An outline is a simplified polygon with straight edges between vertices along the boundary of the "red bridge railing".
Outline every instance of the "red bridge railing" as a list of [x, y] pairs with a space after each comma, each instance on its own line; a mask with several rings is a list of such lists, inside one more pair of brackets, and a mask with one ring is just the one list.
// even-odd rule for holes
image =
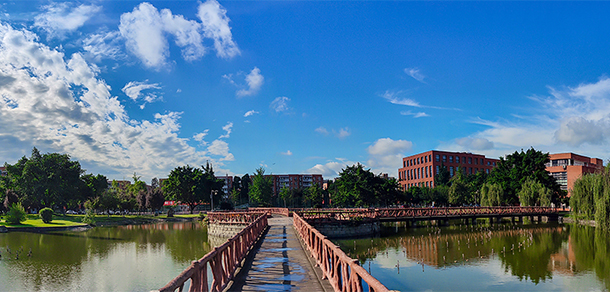
[[557, 214], [559, 209], [551, 207], [541, 207], [537, 206], [531, 207], [507, 206], [499, 206], [495, 207], [446, 207], [424, 208], [390, 208], [368, 209], [304, 209], [297, 213], [306, 221], [320, 223], [327, 222], [355, 220], [387, 219], [396, 218], [408, 218], [451, 217], [502, 216], [525, 216], [550, 215]]
[[209, 223], [216, 223], [229, 224], [233, 223], [238, 224], [244, 224], [251, 223], [257, 220], [261, 215], [266, 214], [266, 212], [209, 212], [207, 215], [207, 219]]
[[[175, 291], [176, 289], [183, 290], [186, 283], [190, 280], [190, 286], [189, 291], [193, 292], [222, 291], [226, 288], [227, 284], [233, 279], [236, 269], [240, 266], [241, 261], [245, 258], [254, 244], [268, 225], [266, 213], [259, 216], [249, 225], [222, 245], [216, 248], [198, 260], [192, 262], [192, 264], [179, 275], [158, 291], [163, 292]], [[211, 284], [208, 283], [208, 268], [211, 270], [213, 278]]]
[[352, 259], [345, 254], [340, 248], [335, 245], [322, 234], [305, 221], [298, 213], [293, 213], [294, 226], [297, 232], [306, 245], [311, 254], [316, 260], [323, 272], [324, 278], [327, 278], [335, 291], [350, 292], [355, 291], [359, 292], [364, 290], [363, 281], [369, 286], [368, 291], [389, 291], [385, 286], [372, 276], [363, 268], [359, 265], [357, 260]]

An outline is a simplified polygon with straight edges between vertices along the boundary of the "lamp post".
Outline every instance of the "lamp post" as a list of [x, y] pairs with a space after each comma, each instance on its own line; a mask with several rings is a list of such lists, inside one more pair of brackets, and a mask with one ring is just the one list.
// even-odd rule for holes
[[211, 208], [210, 210], [212, 213], [214, 209], [213, 206], [213, 194], [219, 192], [216, 190], [211, 190], [210, 197], [211, 204]]

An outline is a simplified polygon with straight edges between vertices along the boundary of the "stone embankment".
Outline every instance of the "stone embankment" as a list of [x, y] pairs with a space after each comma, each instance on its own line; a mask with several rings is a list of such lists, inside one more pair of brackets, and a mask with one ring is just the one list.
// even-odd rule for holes
[[588, 220], [578, 219], [571, 217], [564, 217], [563, 219], [563, 223], [575, 223], [589, 226], [596, 227], [596, 223], [595, 220]]

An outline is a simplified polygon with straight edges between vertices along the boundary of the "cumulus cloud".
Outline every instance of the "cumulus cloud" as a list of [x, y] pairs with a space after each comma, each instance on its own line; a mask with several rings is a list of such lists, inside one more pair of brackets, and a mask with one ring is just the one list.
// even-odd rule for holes
[[[155, 94], [154, 90], [162, 89], [158, 83], [148, 83], [148, 80], [147, 80], [143, 82], [132, 81], [126, 84], [122, 89], [123, 92], [134, 101], [139, 101], [137, 100], [142, 99], [146, 102], [139, 107], [144, 108], [145, 103], [150, 103], [163, 98], [160, 96], [156, 93]], [[148, 93], [143, 93], [144, 90]]]
[[317, 174], [321, 174], [325, 177], [338, 177], [340, 172], [348, 166], [355, 165], [356, 162], [349, 161], [345, 159], [340, 158], [336, 158], [334, 161], [330, 161], [323, 164], [317, 164], [307, 170], [306, 169], [306, 173]]
[[95, 167], [87, 170], [105, 173], [115, 173], [119, 176], [132, 174], [134, 170], [148, 178], [165, 174], [178, 165], [190, 164], [194, 165], [201, 164], [208, 160], [222, 166], [221, 160], [230, 160], [232, 156], [226, 147], [224, 152], [218, 143], [207, 152], [198, 150], [187, 143], [189, 139], [179, 137], [180, 113], [174, 112], [155, 114], [153, 120], [138, 120], [130, 118], [118, 98], [111, 95], [109, 86], [99, 76], [97, 66], [88, 64], [81, 54], [77, 53], [65, 57], [64, 53], [39, 43], [36, 35], [26, 30], [17, 30], [8, 25], [0, 23], [0, 84], [0, 136], [4, 146], [0, 150], [0, 155], [9, 161], [20, 158], [6, 148], [16, 147], [29, 148], [36, 146], [43, 151], [69, 153], [73, 158]]
[[231, 29], [229, 25], [230, 20], [226, 15], [226, 10], [215, 0], [208, 0], [200, 5], [198, 9], [198, 16], [202, 22], [204, 32], [206, 37], [213, 39], [215, 48], [217, 52], [217, 56], [225, 58], [230, 58], [240, 54], [237, 44], [233, 41]]
[[196, 133], [193, 137], [194, 140], [200, 142], [202, 146], [203, 145], [207, 145], [207, 141], [206, 143], [205, 138], [208, 134], [209, 133], [209, 129], [207, 129], [200, 133]]
[[214, 140], [208, 147], [208, 152], [213, 155], [220, 156], [222, 157], [218, 160], [221, 161], [232, 161], [234, 160], [234, 156], [233, 154], [229, 152], [229, 147], [228, 143], [222, 140]]
[[288, 105], [288, 103], [290, 100], [289, 98], [285, 97], [277, 97], [271, 102], [270, 107], [272, 109], [277, 113], [287, 111], [290, 109]]
[[35, 27], [39, 27], [48, 32], [50, 36], [63, 36], [66, 32], [74, 31], [83, 26], [85, 22], [101, 10], [100, 6], [84, 4], [74, 7], [68, 1], [63, 3], [53, 3], [42, 7], [45, 12], [36, 16], [34, 24]]
[[418, 68], [414, 67], [415, 68], [406, 68], [405, 67], [404, 72], [416, 80], [420, 82], [425, 83], [424, 81], [425, 77], [420, 71]]
[[351, 135], [349, 128], [345, 127], [340, 129], [336, 132], [336, 136], [341, 139], [345, 138]]
[[256, 114], [260, 113], [254, 110], [251, 110], [247, 112], [244, 115], [244, 117], [248, 117], [253, 115]]
[[233, 123], [231, 122], [229, 122], [222, 128], [225, 132], [226, 133], [222, 135], [218, 138], [220, 139], [225, 138], [229, 138], [232, 131]]
[[403, 154], [412, 150], [413, 144], [411, 141], [401, 140], [394, 140], [390, 138], [380, 138], [367, 148], [369, 156], [367, 163], [368, 166], [371, 167], [373, 172], [378, 173], [388, 173], [393, 175], [397, 173], [397, 169], [402, 166], [402, 159], [405, 155]]
[[260, 69], [256, 67], [246, 76], [245, 80], [247, 84], [248, 88], [249, 89], [242, 89], [238, 91], [237, 90], [236, 96], [241, 97], [248, 96], [256, 94], [260, 89], [264, 82], [264, 78], [260, 73]]
[[326, 128], [322, 127], [319, 127], [315, 129], [315, 132], [325, 135], [328, 135], [329, 133], [329, 132]]
[[200, 59], [207, 51], [203, 42], [204, 38], [211, 38], [219, 56], [225, 58], [231, 58], [240, 52], [233, 40], [225, 11], [216, 0], [209, 0], [199, 5], [198, 14], [201, 22], [186, 19], [181, 15], [173, 15], [169, 9], [158, 10], [152, 4], [144, 2], [135, 7], [133, 11], [121, 14], [119, 29], [121, 35], [126, 41], [126, 48], [140, 59], [146, 67], [158, 69], [166, 65], [169, 54], [169, 45], [166, 36], [172, 36], [176, 45], [181, 48], [183, 58], [188, 61]]
[[293, 154], [290, 150], [285, 151], [287, 152], [282, 152], [280, 153], [281, 155], [290, 156]]

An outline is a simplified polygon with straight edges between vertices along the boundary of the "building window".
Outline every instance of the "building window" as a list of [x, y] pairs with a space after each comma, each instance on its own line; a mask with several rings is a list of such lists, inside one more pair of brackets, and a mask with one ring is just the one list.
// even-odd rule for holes
[[563, 190], [567, 190], [567, 172], [557, 172], [555, 173], [551, 173], [551, 174], [555, 179], [560, 186], [560, 189]]
[[403, 168], [406, 167], [406, 161], [403, 161]]
[[438, 154], [436, 154], [435, 158], [438, 163], [440, 160], [440, 155]]
[[432, 160], [431, 155], [432, 154], [428, 155], [428, 161], [431, 162]]
[[442, 161], [445, 162], [447, 161], [446, 155], [443, 155], [442, 157]]
[[452, 163], [453, 163], [453, 156], [449, 156], [449, 162]]
[[472, 157], [468, 157], [468, 164], [472, 164]]
[[473, 164], [478, 164], [478, 158], [475, 158], [475, 163]]
[[469, 168], [469, 174], [473, 174], [473, 169], [471, 168]]
[[436, 172], [434, 173], [438, 174], [440, 169], [440, 168], [437, 164], [436, 168]]
[[450, 177], [453, 177], [454, 175], [454, 169], [452, 165], [450, 168]]
[[486, 169], [486, 173], [489, 174], [490, 170], [489, 172], [489, 169]]
[[458, 156], [456, 156], [456, 163], [460, 163], [460, 157]]

